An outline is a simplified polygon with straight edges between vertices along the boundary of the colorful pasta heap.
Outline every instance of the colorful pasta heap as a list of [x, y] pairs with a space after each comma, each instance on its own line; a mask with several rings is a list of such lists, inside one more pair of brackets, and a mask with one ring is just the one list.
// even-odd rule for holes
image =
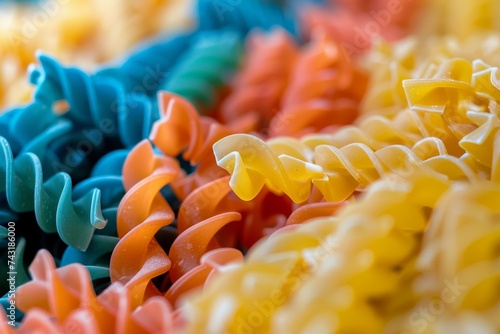
[[[463, 60], [451, 60], [430, 68], [423, 78], [403, 80], [403, 85], [413, 119], [403, 116], [391, 121], [375, 116], [365, 119], [362, 124], [368, 129], [367, 135], [354, 127], [346, 127], [330, 135], [314, 135], [304, 137], [300, 142], [290, 139], [272, 139], [265, 143], [256, 137], [240, 134], [225, 138], [214, 145], [214, 151], [218, 164], [232, 174], [230, 183], [237, 195], [246, 200], [254, 198], [265, 184], [289, 196], [298, 204], [309, 198], [311, 184], [315, 185], [329, 201], [344, 200], [361, 187], [365, 187], [388, 171], [404, 171], [414, 168], [426, 167], [443, 173], [452, 179], [471, 179], [473, 171], [492, 180], [496, 178], [494, 138], [498, 127], [498, 118], [491, 109], [497, 98], [500, 89], [495, 74], [497, 69], [477, 60], [472, 64]], [[410, 137], [408, 131], [399, 136], [396, 125], [420, 130]], [[392, 142], [383, 139], [387, 134]]]
[[[267, 143], [253, 136], [239, 134], [225, 138], [214, 145], [214, 152], [220, 165], [231, 173], [230, 184], [238, 196], [249, 201], [265, 186], [279, 193], [285, 193], [297, 202], [305, 201], [311, 194], [311, 182], [329, 201], [347, 199], [354, 191], [366, 190], [358, 204], [347, 205], [336, 217], [317, 218], [304, 225], [272, 235], [249, 252], [246, 263], [223, 274], [200, 295], [191, 299], [182, 310], [188, 321], [188, 332], [196, 332], [208, 326], [215, 332], [350, 332], [377, 333], [383, 330], [433, 333], [441, 328], [458, 328], [454, 318], [464, 324], [471, 320], [486, 331], [494, 332], [500, 329], [492, 319], [499, 296], [494, 287], [499, 279], [489, 242], [497, 242], [498, 229], [486, 222], [493, 222], [498, 205], [493, 204], [498, 172], [497, 155], [498, 119], [496, 107], [500, 90], [495, 68], [480, 61], [454, 59], [427, 66], [420, 76], [402, 81], [408, 107], [391, 118], [375, 115], [362, 120], [359, 127], [346, 127], [331, 134], [306, 136], [299, 141], [289, 138], [269, 139]], [[448, 302], [442, 300], [445, 288], [458, 295]], [[436, 313], [426, 318], [419, 315], [422, 306]], [[444, 240], [452, 240], [461, 250], [446, 246]], [[465, 214], [485, 211], [485, 217]], [[473, 210], [466, 205], [480, 205], [483, 209]], [[456, 271], [463, 266], [471, 266], [469, 271]], [[216, 323], [212, 321], [216, 314], [223, 314]], [[459, 242], [463, 237], [471, 241]]]
[[[191, 300], [182, 313], [188, 320], [188, 331], [194, 333], [206, 327], [215, 314], [219, 314], [219, 321], [213, 323], [213, 332], [276, 332], [283, 330], [294, 332], [307, 332], [315, 330], [338, 333], [351, 332], [380, 333], [390, 311], [385, 316], [382, 311], [390, 308], [391, 304], [406, 298], [409, 292], [404, 283], [411, 280], [419, 243], [419, 235], [428, 225], [428, 211], [435, 207], [440, 196], [448, 187], [447, 182], [436, 175], [415, 173], [404, 180], [385, 180], [375, 183], [358, 203], [349, 205], [336, 217], [317, 218], [308, 223], [272, 236], [255, 247], [247, 255], [247, 262], [224, 273], [198, 297]], [[426, 188], [432, 185], [436, 191], [430, 197]], [[393, 247], [398, 247], [398, 252], [393, 252]]]
[[[11, 276], [0, 282], [1, 300], [8, 321], [0, 323], [0, 333], [409, 333], [499, 333], [500, 239], [500, 83], [498, 54], [500, 42], [494, 0], [465, 1], [462, 7], [450, 1], [339, 0], [335, 1], [227, 0], [198, 0], [195, 7], [197, 27], [151, 40], [124, 59], [91, 72], [63, 63], [79, 54], [92, 64], [117, 55], [144, 38], [184, 20], [177, 10], [190, 3], [165, 1], [92, 3], [74, 0], [39, 35], [53, 32], [56, 58], [39, 51], [27, 74], [34, 88], [30, 104], [11, 108], [0, 116], [0, 240], [1, 270]], [[33, 57], [42, 37], [11, 52], [6, 37], [0, 38], [0, 61], [4, 66], [0, 82], [0, 103], [27, 98], [16, 80]], [[464, 19], [459, 27], [446, 17], [436, 23], [434, 16], [448, 13]], [[6, 24], [11, 26], [34, 7], [24, 7]], [[429, 18], [427, 26], [416, 28], [419, 18]], [[77, 22], [63, 32], [67, 22]], [[55, 5], [41, 2], [39, 8]], [[105, 40], [105, 46], [91, 50]]]

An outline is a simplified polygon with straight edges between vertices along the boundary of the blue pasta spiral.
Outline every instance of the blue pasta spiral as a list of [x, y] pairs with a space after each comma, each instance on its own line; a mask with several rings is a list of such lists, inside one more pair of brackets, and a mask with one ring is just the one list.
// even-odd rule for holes
[[171, 36], [160, 36], [154, 39], [149, 40], [141, 45], [126, 58], [126, 60], [114, 66], [109, 65], [96, 72], [96, 77], [109, 77], [114, 78], [120, 81], [126, 91], [135, 95], [143, 95], [155, 98], [160, 85], [165, 79], [170, 70], [177, 62], [190, 46], [193, 38], [198, 32], [189, 32]]
[[129, 95], [119, 80], [109, 77], [98, 77], [90, 75], [76, 68], [64, 67], [56, 60], [46, 55], [38, 53], [40, 67], [30, 67], [30, 81], [36, 85], [34, 96], [34, 102], [50, 108], [60, 101], [65, 101], [69, 109], [62, 117], [72, 122], [76, 130], [87, 137], [89, 145], [98, 146], [102, 144], [104, 140], [118, 141], [117, 146], [132, 146], [147, 135], [151, 126], [151, 104], [148, 98]]

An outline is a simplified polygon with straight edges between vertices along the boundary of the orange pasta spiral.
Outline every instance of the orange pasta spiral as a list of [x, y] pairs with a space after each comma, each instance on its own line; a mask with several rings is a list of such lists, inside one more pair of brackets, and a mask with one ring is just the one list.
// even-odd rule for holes
[[288, 81], [298, 53], [297, 47], [291, 36], [284, 30], [277, 29], [268, 34], [258, 31], [250, 34], [247, 43], [247, 51], [242, 68], [233, 80], [232, 92], [223, 103], [221, 107], [221, 118], [226, 122], [234, 120], [246, 114], [255, 113], [260, 117], [260, 128], [267, 128], [271, 119], [279, 109], [282, 96], [288, 84]]
[[[143, 304], [141, 308], [134, 310], [129, 291], [119, 284], [113, 284], [98, 296], [95, 294], [89, 274], [86, 268], [79, 264], [73, 264], [56, 269], [54, 261], [48, 251], [42, 249], [36, 256], [30, 267], [33, 280], [20, 287], [17, 292], [16, 302], [20, 309], [27, 314], [17, 332], [22, 333], [63, 333], [76, 332], [84, 334], [109, 333], [162, 333], [171, 332], [174, 327], [174, 314], [169, 304], [163, 298], [154, 298]], [[4, 327], [8, 325], [1, 323], [0, 330], [4, 333], [11, 333]]]
[[[175, 218], [173, 211], [160, 192], [163, 187], [175, 181], [181, 182], [177, 189], [181, 196], [186, 196], [191, 190], [220, 176], [210, 172], [206, 175], [194, 175], [189, 181], [181, 171], [177, 160], [167, 155], [176, 155], [184, 149], [183, 157], [192, 163], [205, 162], [216, 167], [215, 161], [204, 160], [206, 155], [210, 156], [213, 142], [235, 131], [208, 118], [198, 116], [193, 106], [177, 95], [165, 93], [160, 96], [162, 118], [155, 125], [150, 138], [166, 156], [156, 155], [150, 142], [146, 140], [139, 143], [130, 153], [125, 163], [123, 171], [124, 186], [128, 191], [122, 200], [118, 209], [117, 225], [118, 235], [121, 239], [114, 250], [110, 265], [112, 282], [119, 281], [131, 291], [131, 302], [134, 307], [141, 305], [149, 297], [165, 295], [174, 303], [186, 289], [192, 289], [202, 284], [213, 268], [202, 263], [202, 256], [211, 250], [221, 247], [213, 238], [221, 228], [242, 216], [237, 212], [227, 212], [208, 217], [194, 225], [182, 230], [170, 248], [169, 255], [155, 237], [158, 231], [172, 223]], [[219, 255], [209, 257], [209, 263], [216, 263], [238, 258], [237, 254], [231, 250], [220, 250]], [[234, 127], [238, 130], [253, 126], [253, 117], [238, 122]], [[154, 284], [151, 280], [167, 273], [160, 284]], [[167, 291], [172, 285], [172, 293]]]
[[[173, 158], [155, 156], [150, 144], [145, 140], [137, 145], [130, 153], [125, 163], [123, 173], [124, 184], [127, 191], [118, 208], [117, 221], [117, 229], [120, 240], [115, 248], [111, 258], [110, 267], [110, 274], [112, 282], [120, 282], [130, 290], [133, 307], [141, 305], [146, 298], [161, 294], [151, 279], [167, 272], [171, 266], [171, 262], [165, 252], [155, 238], [155, 234], [163, 227], [172, 223], [175, 217], [166, 200], [161, 196], [160, 191], [163, 187], [179, 176], [180, 168], [177, 161]], [[145, 175], [144, 179], [140, 178]]]
[[327, 38], [319, 37], [300, 54], [294, 67], [290, 83], [283, 97], [280, 111], [271, 121], [269, 132], [270, 136], [287, 135], [300, 136], [305, 134], [319, 131], [332, 126], [338, 126], [352, 123], [357, 117], [359, 104], [365, 92], [368, 80], [367, 76], [343, 54], [339, 46]]
[[[210, 250], [221, 247], [211, 241], [214, 235], [224, 226], [234, 220], [239, 220], [239, 213], [225, 213], [198, 223], [195, 227], [185, 230], [172, 244], [168, 255], [155, 237], [158, 231], [173, 222], [175, 217], [170, 207], [160, 193], [161, 188], [179, 175], [179, 167], [173, 158], [155, 156], [149, 141], [143, 141], [132, 150], [124, 166], [124, 181], [127, 188], [133, 185], [123, 199], [118, 210], [118, 233], [121, 238], [112, 255], [110, 267], [112, 280], [122, 283], [131, 292], [131, 303], [134, 308], [143, 304], [146, 299], [163, 295], [175, 305], [178, 298], [186, 291], [202, 285], [213, 270], [229, 261], [239, 259], [239, 255], [231, 250], [222, 250], [212, 255], [207, 254], [207, 259], [203, 261], [202, 256]], [[151, 280], [168, 272], [162, 284], [156, 285]], [[141, 180], [144, 175], [148, 176]]]

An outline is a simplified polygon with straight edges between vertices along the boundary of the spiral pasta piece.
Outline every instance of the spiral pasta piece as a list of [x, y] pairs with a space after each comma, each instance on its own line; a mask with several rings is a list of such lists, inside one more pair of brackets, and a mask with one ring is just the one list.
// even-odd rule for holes
[[147, 97], [129, 94], [116, 78], [89, 75], [76, 68], [65, 68], [54, 59], [40, 53], [38, 56], [41, 67], [31, 67], [30, 81], [36, 85], [34, 100], [49, 110], [53, 109], [64, 114], [63, 117], [69, 119], [78, 127], [87, 128], [86, 132], [91, 132], [93, 128], [98, 132], [93, 139], [96, 143], [104, 143], [104, 137], [113, 140], [119, 139], [126, 146], [131, 146], [147, 136], [155, 116], [151, 101]]
[[173, 69], [167, 80], [161, 85], [161, 89], [180, 95], [187, 99], [196, 106], [198, 110], [206, 113], [214, 107], [216, 100], [216, 95], [217, 89], [224, 85], [229, 76], [238, 66], [242, 51], [240, 36], [236, 33], [227, 29], [227, 31], [207, 32], [202, 34], [196, 38], [191, 48], [187, 51]]
[[96, 227], [102, 229], [107, 222], [102, 216], [100, 208], [100, 191], [95, 188], [76, 201], [72, 201], [72, 189], [71, 180], [67, 174], [63, 173], [57, 174], [48, 180], [44, 182], [39, 159], [33, 153], [26, 153], [14, 159], [9, 144], [4, 138], [0, 138], [3, 153], [1, 166], [3, 183], [1, 183], [2, 191], [6, 192], [9, 205], [16, 212], [34, 211], [39, 225], [44, 232], [49, 233], [57, 232], [64, 242], [80, 250], [86, 250]]
[[[156, 157], [148, 141], [143, 141], [131, 151], [130, 156], [140, 155], [142, 161], [149, 161], [149, 164], [143, 167], [150, 171], [149, 176], [135, 184], [124, 182], [128, 191], [120, 203], [117, 219], [117, 231], [120, 239], [112, 255], [110, 266], [112, 282], [119, 282], [124, 285], [130, 290], [134, 307], [142, 304], [145, 295], [147, 297], [160, 294], [158, 290], [149, 280], [168, 271], [171, 265], [170, 260], [156, 240], [154, 236], [161, 228], [173, 222], [174, 215], [170, 207], [160, 193], [160, 189], [179, 176], [180, 170], [177, 161], [166, 157]], [[124, 176], [125, 181], [129, 178], [126, 162]]]
[[112, 252], [118, 241], [116, 226], [116, 217], [119, 203], [125, 194], [121, 175], [121, 171], [129, 150], [117, 150], [108, 154], [98, 161], [94, 167], [92, 173], [92, 177], [76, 185], [72, 192], [77, 196], [88, 191], [88, 189], [96, 188], [101, 190], [101, 204], [103, 216], [108, 222], [105, 228], [96, 232], [91, 241], [88, 248], [84, 252], [72, 247], [67, 247], [60, 261], [60, 266], [64, 266], [73, 263], [85, 264], [93, 276], [98, 271], [102, 277], [104, 271], [107, 278], [109, 275], [109, 260]]
[[[240, 197], [246, 200], [252, 199], [265, 184], [288, 195], [297, 203], [305, 201], [310, 193], [309, 180], [318, 187], [327, 200], [343, 200], [360, 185], [369, 183], [386, 168], [393, 170], [408, 168], [404, 162], [414, 161], [421, 166], [421, 159], [403, 152], [408, 147], [419, 146], [420, 154], [426, 155], [435, 150], [424, 147], [423, 142], [433, 142], [432, 137], [438, 137], [439, 144], [436, 148], [442, 158], [427, 159], [424, 165], [455, 179], [471, 179], [486, 172], [489, 179], [497, 179], [496, 152], [493, 148], [498, 127], [498, 117], [489, 110], [499, 91], [495, 74], [497, 70], [479, 62], [472, 64], [464, 60], [450, 60], [437, 67], [429, 69], [428, 78], [405, 80], [403, 84], [411, 111], [404, 112], [392, 121], [380, 116], [371, 116], [360, 125], [369, 131], [365, 134], [355, 127], [345, 128], [331, 135], [306, 137], [302, 140], [303, 152], [293, 153], [292, 142], [284, 146], [272, 140], [267, 144], [257, 138], [245, 135], [230, 136], [214, 144], [214, 150], [218, 164], [232, 174], [230, 185]], [[383, 161], [369, 157], [372, 151], [386, 157]], [[400, 121], [410, 132], [394, 128]], [[380, 164], [366, 165], [362, 161], [380, 162]], [[348, 159], [342, 150], [351, 152]], [[329, 183], [332, 177], [337, 178], [337, 182]], [[341, 189], [349, 189], [343, 194]], [[390, 144], [395, 141], [396, 147]], [[310, 152], [314, 150], [314, 157]]]
[[250, 135], [239, 134], [226, 137], [215, 144], [214, 149], [218, 165], [224, 168], [231, 174], [230, 186], [241, 199], [250, 200], [255, 197], [265, 184], [276, 191], [285, 193], [296, 203], [301, 203], [307, 200], [311, 193], [311, 183], [318, 188], [327, 201], [341, 201], [347, 198], [356, 190], [367, 186], [389, 171], [404, 174], [415, 168], [429, 168], [454, 179], [473, 179], [477, 177], [466, 163], [458, 159], [448, 156], [444, 145], [438, 138], [426, 138], [418, 142], [411, 149], [401, 145], [393, 145], [374, 151], [367, 146], [359, 143], [347, 145], [339, 148], [328, 145], [317, 145], [312, 153], [304, 144], [303, 151], [299, 153], [297, 142], [292, 140], [286, 143], [282, 140], [274, 139], [265, 142]]
[[223, 102], [221, 106], [221, 115], [224, 122], [231, 121], [248, 113], [256, 113], [261, 120], [261, 128], [267, 128], [271, 119], [279, 109], [281, 100], [286, 88], [298, 53], [297, 46], [290, 35], [283, 30], [277, 29], [267, 34], [258, 31], [249, 35], [247, 43], [247, 49], [242, 68], [234, 78], [232, 86], [233, 91]]
[[288, 86], [282, 100], [280, 112], [274, 117], [270, 124], [269, 132], [270, 136], [288, 135], [299, 136], [313, 132], [318, 132], [330, 126], [338, 126], [352, 123], [357, 117], [359, 103], [365, 92], [368, 77], [342, 53], [339, 46], [325, 38], [318, 38], [306, 49], [299, 55]]
[[[165, 157], [155, 157], [151, 147], [146, 140], [132, 150], [125, 164], [124, 171], [125, 187], [131, 187], [123, 199], [118, 210], [118, 234], [121, 238], [112, 255], [110, 268], [112, 281], [118, 281], [123, 284], [132, 292], [132, 305], [136, 306], [141, 305], [143, 301], [154, 296], [161, 296], [165, 291], [174, 303], [183, 293], [198, 286], [204, 281], [213, 270], [200, 262], [203, 254], [216, 248], [220, 248], [213, 237], [222, 227], [231, 222], [240, 218], [238, 212], [223, 214], [203, 221], [179, 234], [171, 246], [168, 256], [155, 238], [159, 229], [173, 222], [174, 214], [159, 192], [161, 188], [180, 173], [179, 166], [175, 160]], [[159, 286], [155, 285], [151, 280], [156, 277], [168, 272], [167, 281]], [[138, 175], [148, 175], [145, 179], [141, 180], [136, 176], [140, 165], [143, 169]], [[162, 287], [170, 281], [175, 291], [168, 293], [168, 287]], [[200, 275], [199, 270], [205, 272]], [[148, 162], [144, 167], [144, 161]], [[199, 283], [194, 284], [192, 280]]]
[[130, 333], [144, 333], [167, 332], [173, 330], [174, 324], [173, 313], [169, 304], [163, 298], [155, 298], [145, 303], [142, 308], [134, 310], [131, 304], [130, 292], [119, 284], [113, 284], [97, 297], [94, 293], [88, 272], [82, 265], [74, 264], [56, 269], [54, 261], [46, 250], [40, 250], [29, 268], [34, 279], [17, 290], [17, 304], [26, 314], [17, 332], [30, 333], [35, 329], [53, 333], [65, 333], [69, 331], [78, 331], [84, 333], [107, 333], [111, 332]]

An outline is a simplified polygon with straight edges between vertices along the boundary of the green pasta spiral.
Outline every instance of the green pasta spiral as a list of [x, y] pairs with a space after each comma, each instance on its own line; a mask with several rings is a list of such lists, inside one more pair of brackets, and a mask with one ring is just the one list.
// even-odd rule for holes
[[226, 31], [222, 32], [208, 32], [201, 34], [194, 42], [190, 49], [186, 51], [183, 58], [173, 69], [166, 82], [163, 83], [161, 89], [181, 95], [195, 105], [197, 109], [205, 113], [209, 113], [216, 103], [218, 90], [224, 86], [230, 76], [237, 68], [240, 62], [243, 50], [243, 45], [239, 34], [232, 31]]

